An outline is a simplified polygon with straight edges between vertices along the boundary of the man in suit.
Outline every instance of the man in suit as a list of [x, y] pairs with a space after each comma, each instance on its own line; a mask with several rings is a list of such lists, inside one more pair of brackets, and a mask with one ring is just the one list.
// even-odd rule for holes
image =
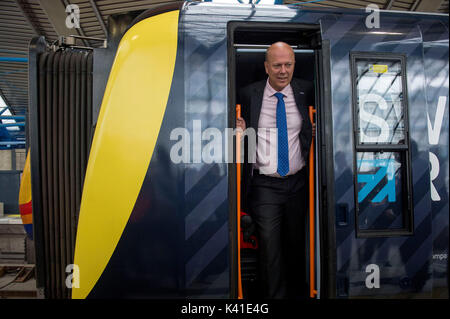
[[[242, 118], [237, 118], [236, 126], [242, 129], [253, 128], [256, 133], [256, 163], [244, 162], [243, 175], [243, 209], [250, 213], [256, 226], [259, 243], [259, 263], [263, 297], [268, 298], [293, 298], [306, 296], [307, 290], [305, 268], [305, 227], [307, 200], [307, 161], [312, 135], [312, 127], [308, 114], [308, 106], [313, 104], [313, 85], [309, 82], [293, 78], [295, 63], [295, 56], [291, 47], [282, 41], [271, 45], [266, 52], [265, 69], [269, 79], [251, 84], [240, 92], [239, 102], [242, 106]], [[272, 138], [268, 130], [276, 128], [276, 139]]]

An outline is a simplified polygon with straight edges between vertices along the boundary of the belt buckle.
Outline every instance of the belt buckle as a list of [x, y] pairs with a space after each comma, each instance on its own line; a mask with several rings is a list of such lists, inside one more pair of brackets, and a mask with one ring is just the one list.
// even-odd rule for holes
[[278, 176], [278, 178], [285, 179], [289, 176], [288, 175], [282, 176], [281, 174], [277, 172]]

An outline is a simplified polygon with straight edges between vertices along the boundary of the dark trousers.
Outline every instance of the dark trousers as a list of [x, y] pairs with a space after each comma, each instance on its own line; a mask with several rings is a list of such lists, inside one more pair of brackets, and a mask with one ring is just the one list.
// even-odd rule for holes
[[264, 175], [260, 175], [256, 169], [251, 180], [250, 201], [252, 216], [257, 229], [259, 244], [259, 266], [263, 297], [272, 299], [289, 298], [301, 298], [306, 297], [307, 290], [305, 268], [305, 233], [307, 190], [306, 175], [306, 167], [296, 174], [282, 178], [271, 177]]

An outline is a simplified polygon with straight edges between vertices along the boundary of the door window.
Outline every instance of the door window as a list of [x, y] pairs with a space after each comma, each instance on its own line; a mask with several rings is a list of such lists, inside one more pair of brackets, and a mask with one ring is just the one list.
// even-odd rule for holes
[[402, 55], [396, 55], [365, 53], [352, 53], [351, 58], [353, 93], [354, 133], [355, 147], [355, 190], [357, 235], [361, 237], [380, 236], [391, 236], [397, 234], [411, 234], [412, 228], [412, 214], [410, 178], [410, 158], [406, 90], [405, 81], [405, 66], [406, 58]]

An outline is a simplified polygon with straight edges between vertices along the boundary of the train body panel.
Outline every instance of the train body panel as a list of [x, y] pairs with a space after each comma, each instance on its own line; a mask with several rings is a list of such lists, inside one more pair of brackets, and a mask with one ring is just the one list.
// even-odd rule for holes
[[[238, 53], [230, 39], [238, 29], [245, 42], [245, 32], [261, 32], [273, 25], [286, 34], [293, 30], [319, 30], [321, 43], [298, 53], [304, 55], [303, 61], [314, 61], [313, 73], [306, 76], [316, 84], [316, 107], [330, 118], [330, 123], [318, 122], [318, 187], [316, 207], [318, 214], [316, 277], [320, 296], [343, 298], [374, 297], [448, 297], [448, 22], [444, 16], [380, 12], [380, 27], [369, 28], [366, 21], [369, 14], [363, 10], [312, 9], [294, 6], [239, 5], [235, 6], [207, 3], [186, 3], [181, 7], [158, 15], [144, 14], [125, 34], [119, 47], [105, 93], [89, 159], [81, 204], [74, 263], [80, 266], [81, 288], [73, 288], [73, 298], [237, 298], [236, 251], [236, 218], [232, 217], [236, 203], [234, 164], [229, 160], [231, 140], [226, 128], [233, 127], [234, 105], [239, 87], [229, 84], [239, 82], [233, 62]], [[124, 131], [121, 121], [112, 121], [107, 117], [118, 116], [120, 107], [126, 114], [128, 106], [138, 119]], [[163, 55], [151, 54], [165, 48], [170, 36], [171, 63]], [[159, 23], [158, 28], [139, 34], [139, 25]], [[134, 75], [121, 69], [138, 62]], [[171, 29], [168, 35], [154, 38], [163, 28]], [[126, 77], [130, 86], [140, 79], [147, 82], [128, 89]], [[101, 172], [110, 160], [116, 167]], [[127, 185], [123, 196], [111, 189], [121, 189]], [[109, 154], [100, 161], [102, 149]], [[124, 59], [126, 50], [136, 50]], [[328, 193], [319, 192], [326, 186]], [[254, 75], [244, 75], [248, 81]], [[129, 137], [134, 141], [127, 146]]]
[[448, 25], [431, 20], [419, 23], [422, 32], [425, 79], [426, 103], [427, 107], [428, 152], [430, 165], [430, 186], [432, 229], [432, 258], [430, 262], [433, 288], [433, 297], [438, 297], [445, 294], [445, 287], [448, 283], [448, 274], [449, 210], [448, 204], [449, 188], [449, 161], [448, 152], [449, 131], [448, 106], [449, 78]]
[[[432, 265], [435, 261], [432, 256], [433, 236], [436, 226], [436, 222], [432, 225], [434, 219], [431, 199], [428, 153], [430, 148], [426, 116], [431, 104], [437, 105], [439, 99], [445, 99], [448, 94], [444, 85], [439, 96], [435, 93], [426, 100], [426, 88], [430, 87], [424, 72], [426, 59], [423, 55], [424, 49], [422, 34], [437, 32], [437, 37], [443, 38], [447, 37], [442, 46], [448, 45], [448, 33], [441, 21], [404, 15], [398, 16], [382, 16], [382, 26], [374, 32], [366, 32], [365, 17], [345, 16], [341, 21], [322, 23], [323, 37], [331, 40], [331, 67], [333, 110], [333, 120], [335, 167], [335, 193], [337, 218], [336, 229], [337, 273], [337, 295], [343, 297], [372, 296], [403, 296], [416, 293], [424, 297], [431, 297], [433, 284]], [[376, 223], [382, 221], [381, 211], [374, 206], [370, 211], [358, 216], [355, 212], [356, 183], [354, 166], [355, 156], [354, 114], [352, 96], [352, 71], [349, 67], [350, 59], [350, 52], [379, 53], [382, 61], [384, 53], [387, 59], [391, 53], [405, 55], [407, 99], [409, 122], [412, 186], [413, 235], [405, 236], [393, 234], [386, 234], [382, 237], [358, 238], [357, 229], [377, 228]], [[384, 228], [395, 230], [399, 226], [395, 226], [406, 212], [407, 208], [402, 206], [389, 222], [386, 218]], [[441, 63], [439, 78], [440, 83], [448, 82], [448, 64]], [[448, 215], [439, 228], [439, 232], [448, 233]], [[376, 275], [378, 285], [367, 282], [368, 274]], [[445, 166], [447, 162], [445, 155], [438, 160]], [[445, 135], [447, 129], [443, 126], [440, 133]], [[433, 57], [428, 63], [437, 63]], [[376, 187], [370, 194], [376, 195]], [[440, 177], [445, 179], [445, 173]], [[442, 188], [443, 193], [449, 193]], [[418, 23], [425, 20], [424, 24]]]

